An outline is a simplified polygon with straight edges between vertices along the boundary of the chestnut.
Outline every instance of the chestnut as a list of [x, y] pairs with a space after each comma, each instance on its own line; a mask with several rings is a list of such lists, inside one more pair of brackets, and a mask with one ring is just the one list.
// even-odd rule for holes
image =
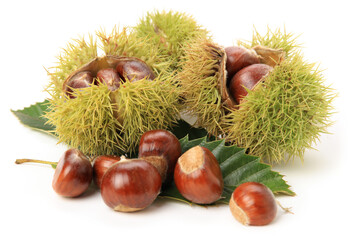
[[179, 158], [174, 171], [174, 181], [180, 193], [187, 199], [195, 203], [202, 204], [210, 204], [216, 201], [220, 198], [223, 191], [223, 178], [219, 164], [212, 152], [206, 148], [201, 146], [196, 146], [187, 151]]
[[257, 226], [266, 225], [273, 221], [276, 215], [277, 211], [277, 205], [273, 194], [271, 190], [264, 185], [260, 183], [254, 182], [247, 182], [238, 186], [234, 191], [231, 197], [229, 205], [231, 211], [234, 217], [240, 222], [245, 225], [253, 225]]
[[121, 160], [110, 167], [103, 176], [101, 186], [101, 195], [106, 205], [115, 210], [115, 211], [126, 212], [132, 212], [141, 210], [152, 204], [160, 192], [161, 186], [161, 178], [157, 169], [149, 163], [140, 159], [134, 159], [132, 160]]
[[69, 149], [65, 151], [58, 162], [54, 162], [38, 160], [28, 159], [18, 159], [14, 162], [17, 164], [20, 164], [28, 162], [46, 164], [48, 164], [56, 167], [52, 183], [52, 186], [55, 192], [62, 196], [67, 197], [76, 197], [80, 195], [85, 192], [88, 188], [92, 181], [92, 166], [89, 160], [80, 150], [76, 149]]
[[141, 61], [127, 60], [129, 61], [122, 61], [117, 64], [116, 69], [122, 79], [126, 79], [130, 81], [130, 82], [134, 82], [143, 79], [147, 78], [148, 80], [152, 80], [156, 77], [155, 76], [153, 72], [147, 64]]
[[264, 64], [254, 64], [244, 68], [235, 74], [234, 76], [231, 80], [229, 86], [229, 91], [232, 96], [235, 100], [238, 105], [240, 102], [248, 93], [246, 89], [252, 90], [257, 84], [263, 80], [265, 76], [269, 74], [269, 72], [273, 69], [271, 66]]
[[122, 81], [118, 73], [114, 69], [110, 68], [106, 68], [98, 71], [97, 74], [98, 81], [107, 85], [107, 86], [110, 91], [114, 91], [120, 87], [120, 84]]
[[121, 158], [119, 156], [107, 155], [100, 155], [102, 156], [98, 156], [94, 159], [93, 170], [93, 179], [96, 185], [99, 187], [101, 186], [102, 179], [105, 173], [113, 164], [118, 162]]
[[63, 86], [63, 90], [67, 96], [68, 95], [70, 98], [74, 98], [76, 97], [73, 93], [73, 89], [79, 89], [89, 87], [94, 83], [94, 78], [91, 72], [89, 71], [82, 71], [84, 72], [79, 72], [73, 76], [70, 80], [70, 81], [65, 82], [65, 83]]
[[55, 192], [62, 196], [69, 197], [75, 197], [80, 195], [86, 191], [92, 181], [92, 166], [89, 160], [80, 150], [76, 149], [69, 149], [63, 154], [58, 163], [55, 172], [52, 183], [52, 186]]
[[260, 63], [260, 61], [259, 57], [254, 50], [250, 50], [246, 48], [239, 46], [231, 46], [225, 48], [225, 52], [227, 57], [226, 66], [228, 77], [230, 79], [240, 70], [247, 66], [254, 64]]
[[181, 146], [179, 141], [175, 135], [169, 131], [165, 130], [153, 130], [145, 132], [140, 138], [138, 157], [147, 161], [156, 166], [162, 178], [162, 180], [165, 185], [170, 183], [173, 178], [174, 169], [177, 161], [181, 154]]

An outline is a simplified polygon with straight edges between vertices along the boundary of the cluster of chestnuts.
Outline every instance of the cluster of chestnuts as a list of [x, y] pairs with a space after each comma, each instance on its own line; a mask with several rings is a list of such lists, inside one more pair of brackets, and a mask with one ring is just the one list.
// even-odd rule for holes
[[266, 75], [274, 68], [268, 64], [262, 63], [258, 54], [253, 50], [238, 46], [225, 47], [225, 51], [227, 58], [226, 64], [227, 78], [227, 86], [229, 90], [230, 96], [234, 99], [236, 104], [239, 104], [240, 102], [248, 93], [246, 89], [252, 90], [259, 82], [263, 80]]
[[75, 89], [79, 89], [89, 87], [93, 85], [104, 84], [107, 86], [110, 91], [114, 91], [120, 87], [120, 85], [126, 81], [135, 82], [142, 79], [153, 80], [155, 75], [149, 66], [143, 61], [137, 58], [131, 57], [123, 57], [107, 56], [103, 58], [98, 58], [89, 63], [70, 75], [63, 84], [63, 91], [71, 98], [76, 98], [72, 91]]
[[[77, 149], [69, 149], [62, 156], [57, 164], [52, 184], [54, 191], [63, 197], [76, 197], [84, 193], [93, 181], [100, 189], [102, 198], [108, 207], [121, 212], [132, 212], [141, 210], [151, 205], [160, 193], [161, 189], [169, 185], [174, 180], [176, 186], [182, 196], [193, 203], [202, 204], [211, 204], [220, 199], [224, 188], [224, 181], [218, 161], [210, 150], [201, 146], [195, 146], [182, 154], [180, 142], [171, 132], [164, 130], [151, 130], [143, 134], [140, 140], [138, 158], [134, 159], [107, 155], [97, 156], [94, 160], [93, 167], [90, 159]], [[230, 209], [235, 218], [244, 224], [253, 225], [266, 225], [274, 219], [277, 210], [274, 196], [268, 188], [260, 183], [248, 182], [238, 186], [232, 195], [230, 202]], [[54, 163], [35, 160], [18, 159], [16, 163], [34, 161], [46, 163]]]

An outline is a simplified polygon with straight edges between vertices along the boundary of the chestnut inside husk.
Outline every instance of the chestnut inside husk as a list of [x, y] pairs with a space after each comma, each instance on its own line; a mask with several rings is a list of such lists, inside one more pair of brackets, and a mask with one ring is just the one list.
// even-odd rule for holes
[[[125, 152], [134, 152], [141, 136], [145, 130], [170, 128], [177, 121], [179, 113], [179, 90], [175, 83], [173, 76], [162, 74], [155, 75], [149, 65], [141, 59], [133, 57], [106, 55], [102, 57], [96, 57], [69, 74], [61, 84], [50, 101], [50, 111], [46, 113], [46, 118], [56, 127], [55, 131], [59, 138], [59, 142], [65, 143], [74, 148], [80, 148], [88, 155], [100, 155], [121, 154]], [[79, 79], [85, 79], [85, 83], [78, 88], [71, 88], [71, 83]], [[125, 73], [117, 71], [119, 65], [129, 67]], [[84, 78], [76, 78], [80, 75], [84, 75]]]
[[63, 92], [71, 98], [74, 98], [73, 89], [76, 89], [88, 87], [99, 84], [99, 82], [106, 84], [110, 91], [114, 91], [119, 88], [121, 83], [128, 81], [134, 82], [143, 79], [153, 80], [155, 76], [153, 72], [147, 64], [139, 58], [131, 57], [114, 56], [108, 55], [110, 56], [98, 57], [75, 71], [67, 77], [63, 84]]
[[[227, 62], [228, 58], [227, 53], [224, 48], [220, 46], [210, 42], [206, 42], [208, 48], [213, 59], [217, 59], [218, 63], [215, 70], [218, 71], [218, 75], [217, 88], [220, 94], [222, 106], [231, 110], [238, 109], [239, 107], [238, 103], [229, 88], [231, 80], [236, 75], [235, 73], [230, 76], [228, 75], [227, 66]], [[285, 56], [285, 52], [280, 49], [272, 49], [267, 47], [261, 46], [256, 46], [251, 49], [246, 50], [252, 54], [256, 54], [260, 64], [268, 65], [271, 69], [284, 60]], [[242, 64], [244, 67], [240, 69], [236, 69], [237, 73], [249, 66], [257, 62], [250, 60], [250, 62], [246, 64]], [[264, 77], [258, 81], [255, 86], [265, 79]]]

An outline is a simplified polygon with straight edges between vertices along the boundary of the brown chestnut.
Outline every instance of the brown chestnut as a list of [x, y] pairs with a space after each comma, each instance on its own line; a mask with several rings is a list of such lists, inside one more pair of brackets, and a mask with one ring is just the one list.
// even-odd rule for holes
[[152, 130], [146, 132], [142, 135], [140, 140], [139, 147], [138, 157], [147, 161], [156, 166], [162, 178], [163, 183], [168, 184], [172, 181], [174, 169], [177, 161], [181, 154], [181, 146], [179, 141], [176, 136], [172, 133], [166, 130]]
[[28, 162], [46, 164], [48, 164], [56, 167], [52, 183], [52, 186], [55, 192], [62, 196], [67, 197], [76, 197], [80, 195], [85, 192], [88, 188], [92, 181], [92, 166], [89, 160], [80, 150], [76, 149], [70, 149], [65, 151], [58, 162], [52, 162], [39, 160], [27, 159], [18, 159], [14, 162], [17, 164], [20, 164]]
[[114, 69], [110, 68], [104, 68], [106, 69], [102, 69], [97, 72], [97, 77], [100, 82], [106, 84], [108, 88], [110, 91], [114, 91], [120, 87], [120, 84], [122, 81], [118, 73]]
[[225, 48], [226, 56], [227, 54], [226, 69], [228, 74], [228, 78], [230, 79], [240, 70], [247, 66], [254, 64], [260, 63], [260, 61], [259, 57], [254, 50], [250, 50], [246, 48], [239, 46], [231, 46]]
[[266, 225], [273, 221], [276, 215], [277, 211], [277, 205], [273, 194], [271, 190], [264, 185], [260, 183], [254, 182], [247, 182], [238, 186], [234, 191], [230, 200], [229, 206], [232, 213], [235, 218], [240, 222], [245, 225], [253, 225], [257, 226]]
[[263, 80], [265, 76], [269, 74], [269, 72], [273, 69], [271, 66], [264, 64], [254, 64], [244, 68], [235, 74], [233, 78], [231, 80], [229, 87], [229, 91], [231, 95], [235, 100], [238, 105], [240, 102], [248, 93], [246, 89], [252, 90], [259, 82]]
[[86, 191], [92, 181], [92, 166], [89, 160], [80, 150], [76, 149], [69, 149], [63, 154], [58, 163], [55, 172], [52, 183], [52, 186], [55, 192], [62, 196], [69, 197], [75, 197], [80, 195]]
[[174, 171], [174, 181], [180, 193], [187, 199], [195, 203], [202, 204], [210, 204], [220, 199], [223, 189], [223, 178], [219, 164], [212, 152], [206, 148], [201, 146], [196, 146], [187, 151], [179, 158]]
[[102, 179], [105, 173], [111, 166], [119, 161], [120, 161], [121, 158], [119, 156], [105, 155], [100, 155], [102, 156], [98, 156], [94, 159], [93, 170], [93, 179], [96, 185], [99, 187], [101, 186]]
[[89, 87], [101, 83], [107, 85], [110, 91], [114, 91], [119, 88], [121, 84], [125, 79], [125, 77], [131, 81], [136, 81], [145, 78], [152, 80], [156, 77], [151, 69], [145, 62], [138, 58], [132, 57], [124, 57], [109, 55], [102, 57], [97, 57], [74, 71], [67, 77], [63, 83], [62, 88], [63, 92], [71, 98], [75, 98], [75, 96], [72, 89]]
[[126, 79], [130, 81], [130, 82], [134, 82], [143, 79], [153, 80], [155, 78], [155, 74], [153, 72], [147, 64], [141, 61], [127, 60], [129, 61], [123, 61], [119, 62], [116, 68], [117, 71], [122, 79]]
[[84, 72], [79, 72], [73, 76], [70, 80], [70, 81], [65, 82], [65, 83], [63, 86], [63, 90], [70, 98], [74, 98], [76, 97], [73, 93], [73, 89], [78, 89], [90, 87], [94, 82], [94, 78], [91, 72], [89, 71], [82, 71]]
[[140, 159], [134, 159], [132, 160], [122, 160], [110, 167], [103, 176], [101, 186], [101, 195], [104, 201], [108, 206], [116, 211], [125, 212], [132, 212], [141, 210], [152, 204], [160, 192], [161, 186], [161, 178], [157, 169], [149, 163]]

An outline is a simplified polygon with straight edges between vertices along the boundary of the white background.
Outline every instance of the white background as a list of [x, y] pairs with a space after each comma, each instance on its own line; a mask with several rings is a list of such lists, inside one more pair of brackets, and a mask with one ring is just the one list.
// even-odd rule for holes
[[[0, 8], [1, 113], [0, 206], [0, 239], [19, 239], [23, 237], [31, 239], [89, 239], [101, 237], [105, 239], [137, 239], [145, 237], [173, 239], [223, 239], [229, 237], [235, 239], [307, 239], [345, 236], [344, 239], [357, 239], [357, 175], [358, 168], [357, 145], [357, 98], [358, 76], [357, 26], [358, 20], [354, 1], [194, 1], [73, 1], [2, 1]], [[333, 134], [321, 136], [321, 141], [315, 146], [318, 151], [306, 151], [304, 164], [298, 160], [286, 166], [273, 168], [283, 174], [298, 196], [277, 198], [283, 205], [292, 208], [294, 214], [284, 214], [281, 210], [273, 223], [264, 227], [245, 227], [235, 221], [226, 205], [204, 208], [166, 200], [159, 200], [145, 211], [129, 214], [114, 212], [104, 204], [97, 190], [77, 199], [67, 199], [60, 197], [53, 192], [51, 185], [54, 170], [49, 167], [30, 164], [18, 166], [14, 164], [16, 158], [33, 158], [57, 161], [67, 146], [56, 144], [56, 139], [24, 127], [11, 113], [9, 109], [20, 109], [36, 102], [42, 101], [48, 96], [43, 90], [48, 81], [45, 69], [53, 66], [60, 51], [73, 38], [104, 28], [110, 31], [114, 25], [134, 26], [145, 13], [156, 9], [186, 11], [211, 32], [216, 42], [227, 47], [240, 39], [250, 40], [254, 26], [263, 34], [268, 26], [274, 29], [279, 27], [300, 35], [298, 41], [304, 44], [303, 52], [309, 61], [320, 63], [328, 83], [340, 93], [334, 104], [337, 112], [333, 118], [337, 123], [328, 130]]]

